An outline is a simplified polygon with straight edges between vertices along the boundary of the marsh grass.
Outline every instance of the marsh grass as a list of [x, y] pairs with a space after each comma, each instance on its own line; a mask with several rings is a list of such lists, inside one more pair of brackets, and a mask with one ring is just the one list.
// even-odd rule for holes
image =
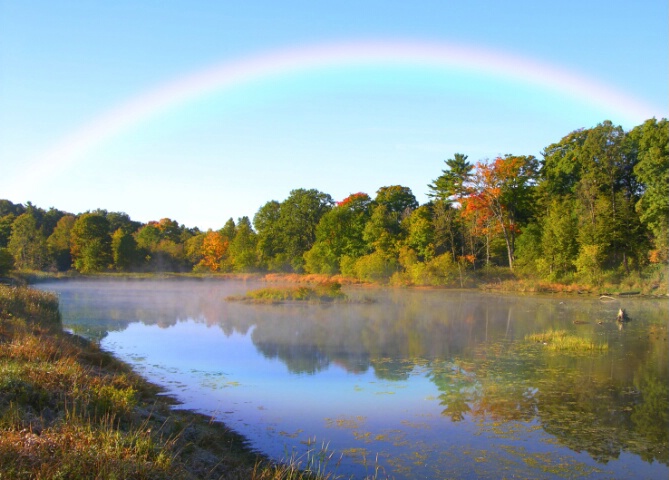
[[538, 343], [545, 345], [548, 350], [559, 352], [602, 352], [608, 350], [608, 342], [596, 343], [592, 340], [567, 333], [565, 330], [558, 330], [550, 329], [544, 332], [535, 334], [530, 334], [525, 336], [525, 340]]
[[272, 303], [295, 302], [308, 302], [317, 303], [347, 300], [347, 295], [341, 291], [341, 284], [337, 282], [325, 282], [312, 286], [308, 286], [300, 285], [281, 288], [271, 287], [248, 291], [244, 296], [231, 296], [226, 298], [226, 300], [233, 301], [239, 301], [255, 303]]
[[160, 390], [139, 377], [125, 364], [100, 350], [98, 346], [62, 331], [56, 295], [21, 287], [0, 286], [0, 479], [108, 478], [129, 479], [158, 479], [229, 478], [234, 479], [275, 478], [320, 478], [312, 473], [298, 473], [299, 465], [274, 465], [250, 451], [240, 436], [208, 418], [190, 412], [172, 410], [170, 400], [157, 394]]
[[[351, 476], [343, 476], [336, 472], [344, 456], [343, 452], [338, 454], [325, 443], [317, 447], [315, 439], [309, 439], [310, 444], [315, 446], [300, 455], [290, 454], [285, 461], [269, 468], [267, 463], [258, 463], [254, 472], [255, 478], [261, 480], [307, 480], [311, 479], [326, 480], [337, 480], [355, 478]], [[384, 469], [380, 465], [376, 456], [373, 465], [369, 465], [366, 458], [362, 459], [365, 467], [373, 472], [364, 476], [361, 480], [375, 480], [381, 478], [386, 478]]]

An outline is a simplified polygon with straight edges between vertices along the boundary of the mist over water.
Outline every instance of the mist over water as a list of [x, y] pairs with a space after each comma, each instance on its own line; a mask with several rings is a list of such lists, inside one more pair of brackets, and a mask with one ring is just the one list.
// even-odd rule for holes
[[[317, 457], [324, 445], [333, 456], [325, 468], [347, 477], [379, 474], [379, 478], [499, 478], [505, 476], [552, 478], [665, 478], [669, 471], [669, 381], [668, 302], [624, 299], [606, 304], [594, 298], [535, 296], [500, 296], [461, 291], [345, 287], [350, 303], [255, 305], [228, 301], [224, 298], [266, 285], [257, 282], [181, 280], [129, 281], [71, 281], [40, 284], [40, 288], [59, 292], [64, 327], [96, 341], [183, 403], [179, 406], [208, 414], [245, 435], [252, 447], [276, 459]], [[560, 329], [597, 347], [586, 351], [551, 351], [549, 342], [530, 340], [525, 336]], [[622, 305], [632, 320], [621, 329], [614, 318]]]

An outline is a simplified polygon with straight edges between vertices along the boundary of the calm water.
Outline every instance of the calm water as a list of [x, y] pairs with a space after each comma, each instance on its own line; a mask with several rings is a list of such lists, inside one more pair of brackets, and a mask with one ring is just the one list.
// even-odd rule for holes
[[[171, 280], [167, 281], [68, 281], [40, 284], [40, 288], [59, 292], [65, 328], [95, 340], [181, 402], [181, 407], [205, 413], [244, 434], [252, 447], [276, 459], [296, 458], [303, 463], [321, 461], [321, 467], [347, 478], [376, 474], [381, 478], [669, 478], [669, 345], [667, 331], [669, 301], [628, 299], [605, 303], [595, 298], [494, 296], [471, 292], [345, 288], [351, 299], [373, 299], [374, 303], [254, 305], [226, 302], [225, 298], [262, 285], [237, 281]], [[596, 351], [556, 352], [540, 341], [526, 339], [526, 335], [552, 330], [564, 330], [599, 347]], [[621, 305], [632, 319], [621, 330], [614, 320]]]

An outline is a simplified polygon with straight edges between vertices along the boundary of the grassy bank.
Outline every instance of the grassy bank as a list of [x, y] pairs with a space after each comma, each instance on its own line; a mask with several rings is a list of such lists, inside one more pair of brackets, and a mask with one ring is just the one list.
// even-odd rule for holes
[[24, 287], [0, 286], [0, 479], [102, 478], [175, 479], [214, 478], [255, 479], [292, 479], [313, 477], [294, 466], [273, 466], [247, 449], [241, 437], [203, 416], [187, 412], [170, 410], [170, 400], [158, 395], [159, 390], [133, 373], [130, 368], [92, 344], [62, 331], [56, 296]]

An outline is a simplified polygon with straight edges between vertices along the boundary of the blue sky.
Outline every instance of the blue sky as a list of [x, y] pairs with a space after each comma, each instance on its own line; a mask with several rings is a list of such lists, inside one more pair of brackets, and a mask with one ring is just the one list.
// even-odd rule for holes
[[[427, 185], [442, 172], [443, 161], [459, 151], [475, 162], [507, 153], [540, 156], [542, 149], [577, 128], [594, 126], [607, 118], [629, 130], [649, 117], [667, 117], [668, 44], [667, 1], [645, 0], [633, 3], [616, 0], [510, 1], [278, 1], [0, 1], [0, 198], [78, 213], [95, 207], [124, 212], [140, 222], [169, 217], [190, 227], [220, 228], [229, 217], [252, 216], [266, 200], [284, 200], [293, 188], [317, 188], [338, 200], [359, 190], [373, 195], [380, 186], [399, 184], [410, 187], [421, 203], [426, 202]], [[460, 60], [451, 63], [398, 61], [353, 62], [357, 45], [410, 45], [418, 55], [426, 45], [445, 54], [468, 52], [477, 63], [472, 70]], [[255, 59], [262, 69], [230, 85], [197, 90], [197, 82], [187, 80], [211, 68], [230, 75]], [[194, 86], [181, 101], [172, 100], [132, 117], [153, 91], [181, 82]], [[288, 62], [311, 50], [311, 61], [284, 68], [267, 67], [269, 60]], [[331, 62], [325, 47], [347, 45], [343, 58]], [[589, 102], [585, 82], [602, 92], [603, 101]], [[524, 78], [547, 71], [554, 84]], [[114, 111], [127, 115], [109, 128]], [[577, 79], [572, 86], [560, 85], [561, 79]]]

